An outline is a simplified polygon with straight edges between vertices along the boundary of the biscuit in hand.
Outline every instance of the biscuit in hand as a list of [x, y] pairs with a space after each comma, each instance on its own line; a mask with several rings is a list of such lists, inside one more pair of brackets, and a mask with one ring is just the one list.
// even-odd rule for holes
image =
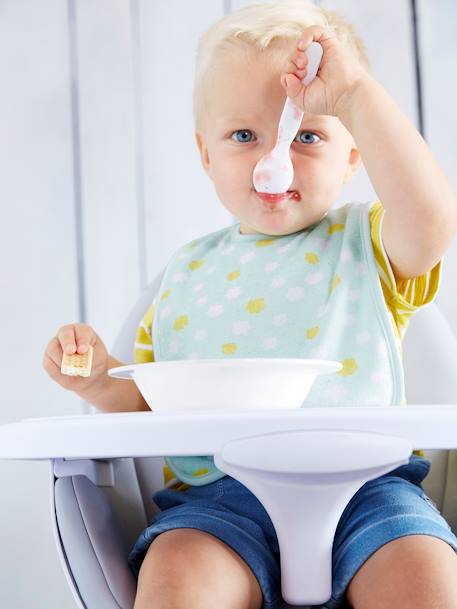
[[93, 347], [89, 345], [88, 351], [83, 354], [63, 354], [63, 357], [61, 365], [61, 373], [66, 375], [88, 377], [91, 373], [93, 354]]

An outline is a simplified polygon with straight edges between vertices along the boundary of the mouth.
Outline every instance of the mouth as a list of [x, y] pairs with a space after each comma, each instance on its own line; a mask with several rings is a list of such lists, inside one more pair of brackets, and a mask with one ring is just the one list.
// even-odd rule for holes
[[266, 193], [262, 193], [256, 192], [257, 195], [263, 202], [271, 204], [279, 203], [282, 201], [292, 199], [299, 201], [301, 198], [297, 191], [292, 190], [284, 193], [274, 194]]

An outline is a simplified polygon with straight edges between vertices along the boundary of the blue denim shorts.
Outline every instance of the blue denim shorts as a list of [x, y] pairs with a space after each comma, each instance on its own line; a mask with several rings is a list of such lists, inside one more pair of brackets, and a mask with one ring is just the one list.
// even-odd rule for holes
[[[164, 489], [154, 494], [153, 498], [161, 511], [149, 527], [142, 532], [129, 555], [129, 565], [136, 577], [147, 549], [156, 536], [171, 529], [184, 528], [198, 529], [214, 535], [227, 544], [241, 556], [255, 574], [263, 593], [263, 609], [272, 609], [282, 604], [278, 540], [272, 522], [262, 505], [246, 487], [229, 475], [206, 486], [194, 486], [184, 490]], [[366, 560], [386, 543], [405, 535], [424, 534], [440, 538], [457, 550], [457, 539], [433, 503], [424, 492], [421, 483], [429, 472], [430, 460], [413, 455], [408, 463], [363, 485], [347, 505], [339, 521], [334, 539], [332, 557], [332, 596], [320, 609], [350, 609], [344, 597], [348, 584]]]

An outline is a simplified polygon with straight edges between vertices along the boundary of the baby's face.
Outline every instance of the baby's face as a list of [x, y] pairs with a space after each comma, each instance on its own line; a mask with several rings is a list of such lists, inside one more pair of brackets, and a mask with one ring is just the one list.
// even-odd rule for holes
[[287, 50], [284, 46], [279, 50], [269, 50], [261, 53], [251, 50], [247, 53], [237, 51], [235, 56], [218, 60], [207, 102], [204, 132], [197, 132], [196, 137], [204, 168], [214, 183], [216, 191], [222, 203], [240, 222], [240, 230], [244, 233], [261, 233], [271, 235], [285, 235], [301, 230], [318, 221], [334, 203], [344, 182], [349, 181], [360, 164], [360, 157], [350, 134], [336, 117], [330, 116], [305, 114], [299, 130], [290, 150], [294, 171], [294, 178], [289, 190], [297, 192], [294, 196], [274, 204], [263, 201], [256, 193], [253, 183], [253, 171], [258, 161], [274, 147], [277, 137], [278, 124], [286, 97], [285, 92], [280, 82], [280, 75], [287, 62]]

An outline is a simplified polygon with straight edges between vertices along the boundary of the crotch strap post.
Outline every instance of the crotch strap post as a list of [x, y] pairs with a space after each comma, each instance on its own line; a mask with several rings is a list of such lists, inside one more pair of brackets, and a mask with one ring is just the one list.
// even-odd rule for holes
[[409, 461], [412, 450], [411, 444], [406, 438], [356, 431], [322, 430], [299, 430], [287, 432], [279, 432], [238, 439], [228, 442], [214, 458], [217, 467], [243, 484], [260, 500], [271, 518], [277, 534], [281, 559], [282, 596], [289, 604], [322, 604], [330, 598], [332, 581], [332, 546], [337, 524], [346, 506], [355, 493], [368, 481], [384, 474]]

